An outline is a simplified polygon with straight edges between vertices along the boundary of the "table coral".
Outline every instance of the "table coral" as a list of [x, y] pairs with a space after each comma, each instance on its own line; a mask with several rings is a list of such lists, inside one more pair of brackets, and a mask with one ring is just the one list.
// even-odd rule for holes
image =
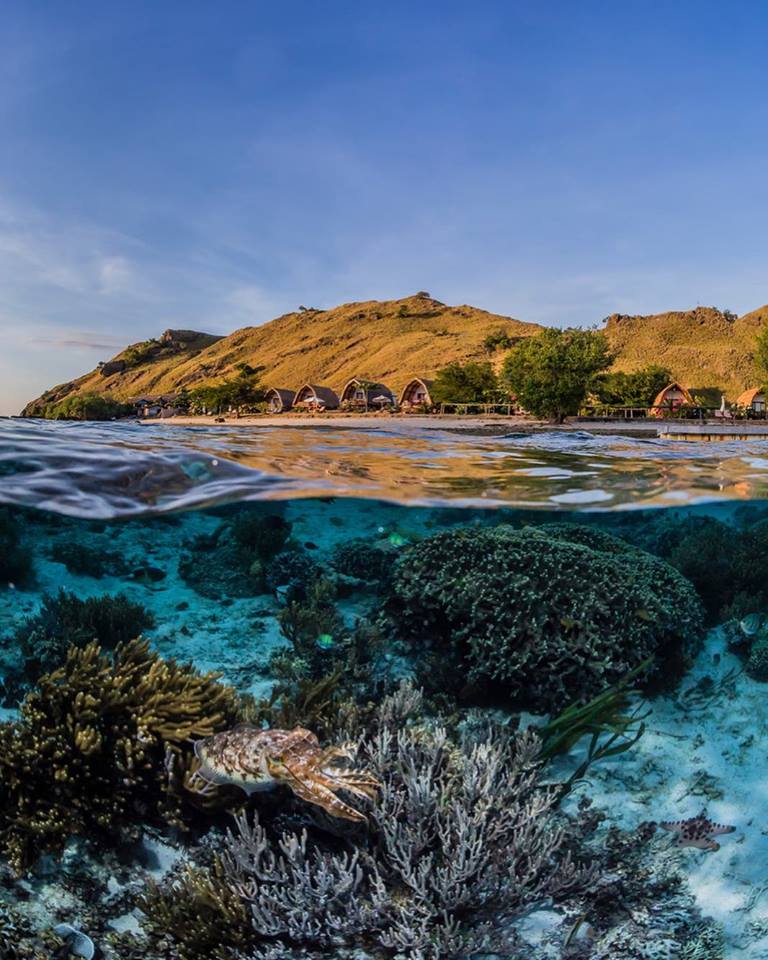
[[667, 679], [679, 673], [686, 656], [695, 650], [703, 632], [703, 610], [692, 585], [668, 564], [603, 533], [567, 525], [519, 529], [504, 525], [491, 529], [463, 529], [441, 533], [425, 539], [403, 553], [395, 565], [389, 610], [392, 624], [411, 642], [426, 684], [457, 691], [457, 683], [469, 681], [543, 712], [595, 695], [649, 657], [655, 657], [656, 675]]

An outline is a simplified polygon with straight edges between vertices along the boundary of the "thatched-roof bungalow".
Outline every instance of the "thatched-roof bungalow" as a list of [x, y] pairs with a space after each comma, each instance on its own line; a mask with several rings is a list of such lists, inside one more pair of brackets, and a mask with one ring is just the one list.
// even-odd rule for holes
[[282, 388], [271, 388], [266, 391], [265, 396], [268, 413], [275, 414], [285, 412], [290, 410], [294, 404], [295, 392], [291, 390]]
[[340, 396], [340, 402], [343, 407], [350, 407], [363, 410], [390, 408], [396, 405], [396, 397], [386, 385], [356, 377], [347, 381]]
[[400, 401], [400, 406], [406, 410], [431, 407], [433, 404], [430, 391], [434, 381], [421, 378], [414, 378], [405, 386], [401, 394]]
[[311, 384], [305, 384], [296, 392], [293, 403], [293, 407], [304, 406], [318, 410], [327, 410], [338, 409], [339, 405], [339, 399], [336, 393], [330, 388]]
[[736, 406], [756, 414], [764, 415], [766, 412], [766, 398], [763, 388], [755, 387], [744, 391], [736, 400]]
[[677, 382], [674, 382], [669, 384], [658, 393], [651, 406], [651, 413], [655, 416], [663, 416], [669, 412], [674, 412], [683, 406], [690, 406], [694, 404], [693, 398], [688, 390]]

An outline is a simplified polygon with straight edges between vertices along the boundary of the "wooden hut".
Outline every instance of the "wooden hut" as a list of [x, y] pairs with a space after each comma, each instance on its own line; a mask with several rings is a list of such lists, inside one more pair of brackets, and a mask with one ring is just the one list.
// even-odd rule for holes
[[391, 408], [396, 405], [396, 397], [386, 385], [355, 377], [346, 382], [340, 396], [340, 400], [342, 407], [365, 410]]
[[668, 413], [673, 413], [683, 406], [692, 406], [694, 403], [692, 396], [688, 390], [677, 382], [674, 382], [669, 384], [658, 393], [651, 406], [650, 412], [654, 416], [662, 417]]
[[423, 409], [433, 406], [430, 390], [434, 381], [421, 378], [413, 378], [404, 388], [401, 394], [400, 401], [400, 406], [405, 410]]
[[265, 396], [268, 412], [272, 414], [277, 414], [288, 411], [292, 408], [294, 404], [295, 392], [291, 390], [282, 388], [271, 388], [266, 391]]
[[736, 400], [736, 406], [745, 410], [750, 413], [760, 416], [765, 416], [766, 410], [766, 398], [763, 388], [755, 387], [744, 391]]
[[293, 407], [303, 406], [315, 410], [329, 410], [338, 409], [339, 405], [339, 399], [336, 393], [330, 388], [311, 384], [305, 384], [296, 392], [293, 403]]

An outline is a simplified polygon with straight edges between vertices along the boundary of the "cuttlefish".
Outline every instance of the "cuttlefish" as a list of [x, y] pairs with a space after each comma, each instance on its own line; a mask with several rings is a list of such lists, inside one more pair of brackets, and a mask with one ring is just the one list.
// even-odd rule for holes
[[342, 790], [359, 797], [373, 800], [380, 786], [379, 781], [367, 771], [357, 771], [337, 761], [353, 759], [353, 749], [349, 746], [321, 747], [318, 738], [311, 731], [298, 727], [292, 730], [262, 729], [242, 723], [232, 729], [195, 742], [195, 753], [201, 765], [192, 778], [203, 782], [201, 793], [214, 786], [228, 784], [237, 786], [247, 793], [270, 789], [280, 784], [287, 785], [296, 796], [325, 810], [333, 816], [353, 821], [366, 822], [365, 815], [339, 798], [336, 794]]

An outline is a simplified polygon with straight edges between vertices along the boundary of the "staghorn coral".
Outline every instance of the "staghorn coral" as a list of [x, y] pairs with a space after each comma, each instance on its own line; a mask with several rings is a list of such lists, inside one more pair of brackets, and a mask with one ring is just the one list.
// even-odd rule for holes
[[136, 835], [141, 823], [166, 821], [182, 827], [190, 811], [185, 804], [184, 782], [191, 762], [190, 739], [209, 736], [232, 725], [239, 717], [235, 692], [216, 682], [215, 675], [206, 675], [150, 652], [147, 641], [133, 641], [119, 645], [112, 656], [102, 654], [97, 643], [69, 650], [64, 666], [40, 679], [37, 689], [22, 703], [19, 722], [0, 724], [0, 851], [17, 871], [22, 871], [44, 852], [59, 853], [68, 838], [77, 834], [108, 842]]
[[[282, 820], [279, 826], [258, 814], [238, 816], [221, 859], [224, 879], [246, 906], [250, 924], [235, 933], [253, 941], [251, 960], [317, 958], [359, 949], [383, 957], [431, 960], [468, 957], [500, 944], [509, 946], [508, 920], [534, 901], [581, 891], [594, 879], [591, 869], [578, 866], [565, 850], [565, 835], [553, 816], [557, 792], [540, 784], [539, 742], [531, 732], [515, 736], [491, 727], [476, 739], [454, 744], [443, 730], [417, 719], [422, 696], [406, 685], [381, 703], [370, 732], [360, 735], [359, 755], [382, 782], [382, 789], [367, 807], [371, 831], [332, 836]], [[177, 911], [190, 911], [190, 894], [175, 884], [153, 892], [153, 913], [158, 916], [158, 902], [175, 902]], [[173, 932], [180, 955], [188, 934], [175, 923]], [[212, 873], [208, 881], [219, 884], [223, 875]]]
[[115, 595], [105, 594], [84, 600], [61, 588], [57, 595], [44, 594], [38, 614], [25, 620], [12, 636], [4, 642], [21, 657], [21, 666], [7, 682], [10, 692], [15, 692], [17, 699], [44, 673], [57, 667], [62, 663], [70, 646], [82, 646], [94, 640], [106, 647], [112, 647], [139, 635], [154, 624], [153, 616], [141, 605], [130, 601], [122, 594]]
[[463, 529], [435, 534], [407, 550], [395, 564], [389, 609], [391, 622], [412, 645], [421, 663], [421, 676], [431, 689], [461, 691], [459, 684], [468, 680], [486, 694], [487, 689], [543, 712], [592, 697], [653, 655], [655, 675], [666, 680], [678, 674], [686, 656], [695, 650], [702, 631], [703, 611], [692, 586], [669, 565], [606, 534], [565, 524], [518, 530], [508, 526], [485, 529]]

